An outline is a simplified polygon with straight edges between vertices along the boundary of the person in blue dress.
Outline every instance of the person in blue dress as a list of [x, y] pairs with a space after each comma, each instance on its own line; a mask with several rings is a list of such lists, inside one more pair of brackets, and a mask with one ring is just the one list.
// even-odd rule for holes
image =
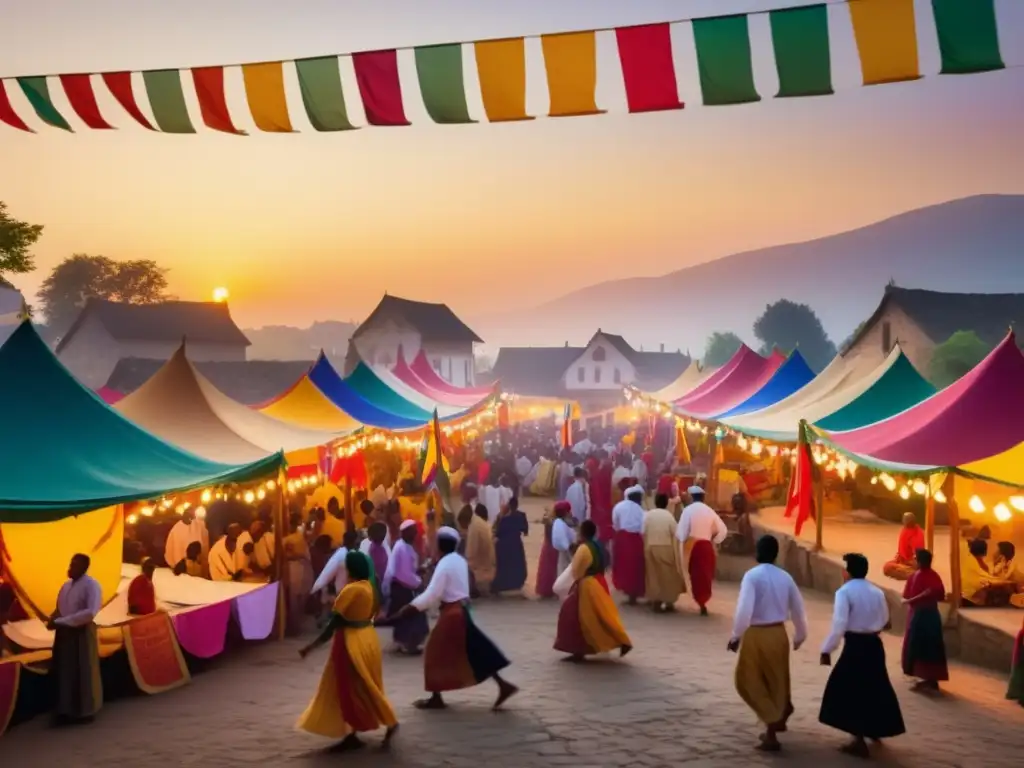
[[495, 592], [521, 590], [527, 580], [527, 565], [523, 537], [528, 535], [529, 524], [525, 514], [519, 510], [517, 497], [513, 496], [502, 511], [495, 524], [496, 552], [496, 575], [491, 589]]

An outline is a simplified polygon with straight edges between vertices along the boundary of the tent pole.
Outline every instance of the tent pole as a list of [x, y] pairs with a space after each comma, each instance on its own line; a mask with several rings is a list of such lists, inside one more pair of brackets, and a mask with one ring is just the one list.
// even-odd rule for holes
[[718, 490], [717, 477], [718, 472], [717, 459], [719, 441], [715, 433], [711, 432], [709, 442], [710, 458], [706, 483], [706, 495], [712, 506], [717, 507]]
[[955, 487], [955, 476], [951, 474], [947, 477], [948, 491], [943, 491], [946, 492], [950, 543], [951, 590], [950, 601], [949, 624], [954, 625], [958, 617], [962, 588], [960, 554], [960, 530], [958, 506], [954, 497]]
[[[821, 470], [815, 462], [812, 454], [810, 458], [810, 462], [812, 469], [812, 481], [814, 485], [815, 493], [815, 522], [816, 526], [814, 551], [821, 551], [824, 549], [823, 544], [823, 533], [824, 513], [823, 509], [824, 501], [824, 483]], [[807, 443], [804, 448], [810, 453], [811, 451], [809, 443]]]
[[285, 585], [284, 580], [285, 566], [283, 539], [284, 537], [286, 501], [286, 485], [287, 481], [285, 472], [282, 468], [278, 473], [277, 490], [274, 513], [274, 555], [275, 576], [278, 583], [277, 616], [277, 630], [278, 640], [284, 640], [287, 626], [287, 603], [285, 597]]
[[935, 514], [935, 502], [933, 494], [931, 490], [931, 478], [930, 475], [928, 481], [929, 487], [926, 499], [925, 518], [925, 546], [930, 552], [934, 552]]
[[346, 461], [345, 487], [344, 498], [346, 521], [346, 530], [355, 530], [354, 517], [354, 513], [352, 505], [353, 500], [351, 463]]

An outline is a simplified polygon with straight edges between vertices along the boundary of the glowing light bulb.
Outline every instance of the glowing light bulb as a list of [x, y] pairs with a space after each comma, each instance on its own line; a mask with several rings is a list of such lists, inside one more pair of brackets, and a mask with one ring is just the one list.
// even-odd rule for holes
[[274, 490], [276, 487], [276, 482], [273, 480], [268, 480], [265, 486], [267, 490]]
[[915, 480], [912, 487], [914, 492], [919, 495], [923, 495], [927, 492], [928, 488], [927, 484], [921, 480]]
[[973, 495], [968, 502], [968, 506], [971, 511], [977, 514], [982, 514], [985, 510], [985, 506], [979, 496]]
[[880, 476], [880, 480], [884, 487], [891, 492], [895, 490], [896, 486], [896, 482], [894, 478], [889, 475], [885, 474]]
[[936, 491], [933, 497], [936, 502], [942, 504], [946, 503], [947, 499], [945, 495], [941, 489]]
[[204, 520], [207, 514], [205, 507], [199, 506], [195, 511], [196, 518], [200, 520]]
[[244, 496], [244, 501], [248, 504], [252, 504], [255, 499], [255, 494], [251, 491], [247, 491]]
[[1012, 516], [1011, 510], [1009, 508], [1005, 503], [1000, 502], [994, 507], [993, 512], [997, 521], [1002, 522], [1008, 521]]
[[129, 514], [126, 519], [127, 524], [131, 525], [135, 525], [138, 521], [138, 517], [134, 514]]
[[212, 497], [211, 492], [208, 488], [202, 492], [201, 496], [201, 500], [204, 504], [209, 502]]
[[906, 486], [902, 486], [899, 490], [899, 495], [902, 499], [906, 500], [910, 498], [911, 493], [910, 489]]
[[872, 476], [870, 480], [870, 484], [875, 485], [877, 485], [880, 479], [876, 476]]
[[1024, 496], [1017, 495], [1009, 497], [1009, 503], [1012, 508], [1020, 512], [1024, 512]]
[[154, 508], [148, 505], [141, 508], [140, 511], [141, 514], [146, 517], [151, 517], [154, 513]]
[[216, 287], [212, 293], [213, 302], [222, 303], [227, 301], [229, 297], [229, 293], [227, 287]]

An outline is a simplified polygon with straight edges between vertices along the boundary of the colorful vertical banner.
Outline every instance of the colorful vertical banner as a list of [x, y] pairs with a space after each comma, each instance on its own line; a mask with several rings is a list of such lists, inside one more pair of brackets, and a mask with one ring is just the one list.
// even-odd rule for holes
[[563, 418], [562, 422], [560, 439], [561, 447], [566, 450], [571, 449], [572, 445], [572, 431], [571, 426], [572, 412], [572, 408], [571, 404], [567, 402], [564, 407]]
[[501, 122], [529, 120], [534, 118], [526, 113], [526, 75], [525, 42], [523, 37], [479, 42], [473, 44], [484, 109], [489, 122]]
[[596, 101], [597, 64], [596, 57], [596, 37], [593, 31], [572, 33], [545, 35], [541, 37], [550, 100], [549, 117], [579, 116], [600, 114], [604, 111], [597, 108]]
[[693, 20], [693, 30], [696, 47], [700, 80], [704, 106], [729, 105], [760, 101], [753, 79], [752, 56], [749, 37], [748, 20], [746, 14]]
[[247, 101], [253, 121], [260, 131], [272, 133], [290, 133], [294, 132], [289, 113], [286, 97], [282, 62], [268, 62], [244, 65], [242, 71]]
[[99, 109], [89, 74], [70, 74], [60, 76], [61, 83], [70, 104], [77, 115], [89, 128], [96, 130], [108, 130], [114, 128], [103, 117]]
[[616, 30], [616, 39], [629, 111], [635, 113], [680, 109], [684, 106], [679, 97], [672, 45], [670, 24], [665, 23], [620, 28]]
[[388, 50], [354, 53], [352, 57], [357, 81], [368, 124], [375, 126], [406, 126], [410, 124], [405, 115], [397, 61], [397, 50]]
[[52, 103], [48, 87], [47, 78], [44, 76], [18, 77], [17, 82], [39, 118], [49, 125], [72, 133], [72, 128]]
[[312, 127], [319, 132], [329, 132], [351, 130], [355, 129], [348, 116], [341, 81], [338, 58], [334, 56], [296, 60], [295, 67], [305, 110]]
[[148, 130], [155, 131], [156, 129], [144, 115], [138, 105], [134, 92], [132, 81], [132, 74], [128, 72], [103, 73], [101, 77], [111, 94], [120, 105], [135, 121]]
[[148, 694], [157, 694], [188, 684], [190, 680], [190, 675], [168, 614], [163, 611], [146, 616], [133, 619], [122, 627], [124, 645], [135, 682], [139, 689]]
[[11, 127], [27, 132], [34, 133], [34, 130], [28, 126], [16, 112], [10, 102], [6, 88], [5, 81], [0, 80], [0, 121]]
[[1000, 49], [994, 0], [932, 0], [933, 9], [942, 61], [941, 74], [966, 74], [1005, 69]]
[[914, 0], [858, 0], [848, 4], [861, 65], [863, 85], [872, 85], [920, 79]]
[[470, 118], [465, 92], [462, 55], [462, 44], [457, 43], [448, 45], [422, 46], [415, 49], [415, 59], [420, 90], [426, 110], [433, 121], [439, 124], [463, 124], [476, 122]]
[[143, 72], [143, 78], [154, 119], [161, 132], [176, 134], [191, 134], [196, 132], [188, 112], [178, 70], [152, 70]]
[[818, 5], [770, 11], [770, 23], [776, 66], [779, 78], [778, 98], [816, 96], [833, 94], [827, 9], [826, 5]]
[[234, 126], [226, 101], [223, 67], [211, 67], [193, 68], [191, 72], [203, 122], [207, 127], [220, 132], [245, 136], [245, 132]]

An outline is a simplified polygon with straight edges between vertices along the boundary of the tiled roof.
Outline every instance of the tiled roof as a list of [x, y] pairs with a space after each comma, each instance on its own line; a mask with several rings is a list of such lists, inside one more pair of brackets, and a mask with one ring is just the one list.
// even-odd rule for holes
[[481, 339], [445, 304], [420, 302], [385, 294], [381, 301], [369, 316], [353, 333], [353, 338], [358, 338], [376, 318], [392, 316], [400, 318], [418, 331], [423, 341], [469, 342], [483, 343]]

